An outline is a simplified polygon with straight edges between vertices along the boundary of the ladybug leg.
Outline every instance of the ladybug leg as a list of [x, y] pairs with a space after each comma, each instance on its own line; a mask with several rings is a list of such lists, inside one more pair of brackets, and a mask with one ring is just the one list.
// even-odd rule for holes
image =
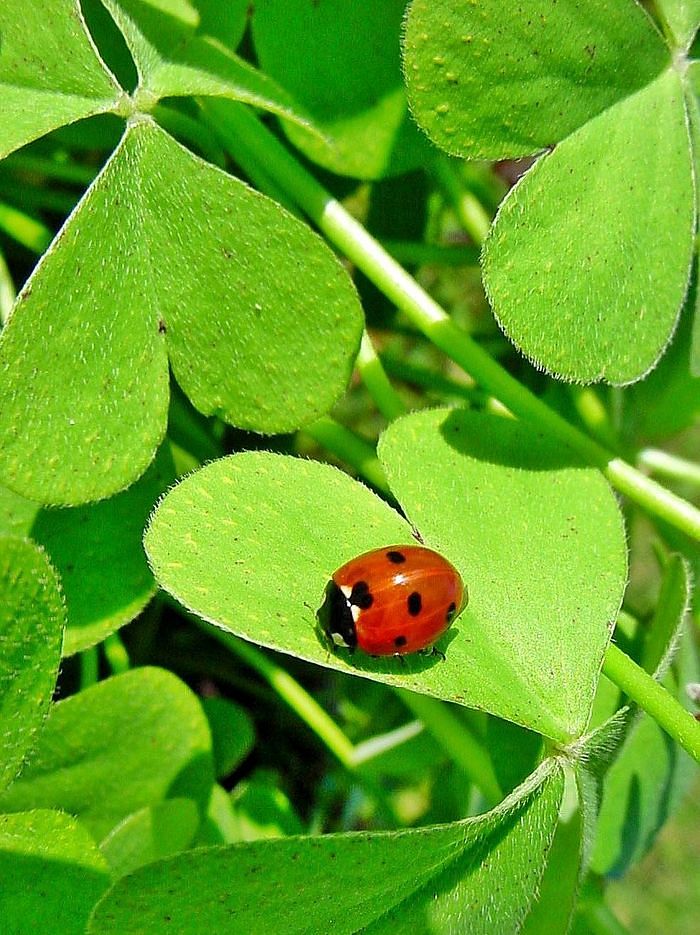
[[421, 650], [421, 654], [427, 656], [438, 656], [444, 661], [446, 660], [446, 656], [444, 652], [443, 652], [435, 646], [433, 646], [425, 649]]

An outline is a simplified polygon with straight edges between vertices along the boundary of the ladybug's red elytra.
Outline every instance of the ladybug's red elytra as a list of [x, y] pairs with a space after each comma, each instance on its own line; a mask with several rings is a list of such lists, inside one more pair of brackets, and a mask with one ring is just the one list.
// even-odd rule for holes
[[328, 587], [327, 614], [323, 624], [327, 635], [332, 641], [353, 651], [357, 648], [372, 656], [406, 655], [430, 647], [446, 632], [455, 616], [466, 606], [468, 596], [459, 573], [441, 554], [423, 546], [413, 545], [392, 545], [364, 553], [343, 565], [333, 575]]

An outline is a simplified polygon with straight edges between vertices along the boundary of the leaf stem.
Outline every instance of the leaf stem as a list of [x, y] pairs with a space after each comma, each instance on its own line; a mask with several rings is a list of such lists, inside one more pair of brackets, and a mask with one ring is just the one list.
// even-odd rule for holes
[[4, 326], [8, 319], [14, 304], [16, 296], [16, 289], [9, 269], [2, 253], [0, 253], [0, 326]]
[[432, 164], [433, 173], [444, 193], [456, 216], [459, 223], [467, 234], [471, 237], [475, 244], [482, 245], [489, 231], [491, 219], [479, 201], [471, 192], [467, 190], [459, 174], [457, 164], [447, 156], [440, 155], [435, 158]]
[[103, 640], [103, 648], [104, 654], [111, 671], [115, 675], [122, 674], [130, 669], [131, 664], [127, 650], [118, 633], [114, 632]]
[[367, 230], [344, 209], [264, 126], [249, 108], [243, 105], [209, 99], [201, 105], [224, 139], [234, 139], [236, 148], [246, 148], [281, 188], [290, 195], [334, 245], [356, 264], [381, 291], [438, 347], [465, 370], [514, 414], [566, 443], [587, 462], [598, 467], [614, 486], [652, 514], [660, 517], [700, 541], [700, 510], [648, 478], [568, 422], [503, 368], [475, 341], [452, 321], [446, 313], [398, 263], [392, 259]]
[[397, 688], [397, 693], [405, 705], [418, 717], [440, 745], [451, 760], [459, 766], [470, 780], [481, 792], [489, 807], [493, 807], [503, 799], [503, 794], [495, 774], [489, 754], [480, 741], [469, 729], [450, 709], [446, 702]]
[[373, 446], [330, 417], [322, 417], [302, 430], [304, 434], [308, 435], [324, 448], [352, 467], [366, 480], [382, 493], [391, 496], [389, 485]]
[[42, 254], [51, 242], [53, 236], [51, 232], [45, 225], [11, 205], [0, 203], [0, 229], [17, 242], [36, 254]]
[[353, 744], [327, 713], [303, 687], [285, 669], [273, 662], [271, 658], [250, 643], [205, 622], [187, 612], [187, 617], [209, 635], [215, 638], [261, 676], [279, 696], [316, 735], [347, 771], [354, 775], [372, 796], [388, 820], [394, 824], [400, 824], [394, 811], [380, 786], [370, 777], [358, 774], [358, 765], [355, 761], [355, 749]]
[[603, 666], [603, 673], [644, 710], [675, 740], [700, 764], [700, 723], [695, 720], [692, 715], [681, 706], [679, 702], [650, 675], [614, 644], [610, 642], [605, 656]]
[[80, 668], [79, 682], [81, 691], [86, 689], [97, 683], [99, 678], [99, 664], [97, 646], [92, 646], [80, 653], [79, 658], [79, 670]]
[[650, 448], [645, 448], [638, 453], [637, 459], [640, 466], [669, 479], [700, 486], [700, 464], [685, 459], [661, 450]]
[[388, 378], [381, 360], [377, 354], [370, 337], [365, 328], [363, 332], [359, 353], [356, 361], [356, 365], [362, 380], [380, 412], [389, 422], [406, 413], [407, 409], [398, 393], [393, 386]]

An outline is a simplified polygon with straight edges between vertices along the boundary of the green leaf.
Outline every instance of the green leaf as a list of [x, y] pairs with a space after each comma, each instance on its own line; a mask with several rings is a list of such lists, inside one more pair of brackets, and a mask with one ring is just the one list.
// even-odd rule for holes
[[261, 770], [256, 770], [251, 777], [235, 787], [231, 795], [232, 810], [237, 825], [235, 841], [250, 841], [283, 837], [302, 834], [304, 829], [301, 821], [288, 797], [280, 787], [279, 778], [276, 774]]
[[547, 864], [536, 899], [520, 931], [524, 935], [567, 935], [571, 919], [576, 903], [582, 852], [582, 835], [583, 831], [581, 813], [580, 809], [574, 809], [572, 813], [558, 822], [548, 857]]
[[45, 935], [83, 935], [92, 907], [110, 884], [108, 868], [95, 843], [80, 823], [68, 815], [48, 810], [36, 810], [20, 814], [0, 816], [0, 917], [5, 935], [23, 935], [32, 931]]
[[2, 133], [0, 137], [0, 158], [56, 128], [83, 118], [110, 110], [117, 106], [121, 91], [102, 63], [86, 30], [78, 0], [44, 0], [40, 3], [27, 4], [20, 0], [4, 0], [0, 6], [0, 90], [3, 106]]
[[700, 0], [656, 0], [655, 7], [659, 15], [670, 28], [679, 45], [683, 47], [689, 46], [700, 24]]
[[4, 400], [0, 421], [0, 475], [6, 486], [42, 502], [70, 505], [109, 496], [136, 480], [148, 466], [165, 431], [168, 396], [168, 352], [175, 377], [198, 409], [246, 428], [264, 432], [289, 431], [325, 412], [345, 388], [361, 335], [362, 318], [357, 296], [345, 271], [319, 237], [273, 202], [192, 155], [146, 118], [130, 126], [121, 144], [30, 278], [0, 339], [0, 392]]
[[187, 796], [205, 807], [213, 779], [210, 732], [197, 698], [183, 683], [165, 670], [143, 667], [99, 683], [53, 706], [30, 762], [8, 792], [0, 797], [0, 810], [19, 811], [32, 807], [55, 807], [78, 816], [98, 840], [119, 821], [136, 810], [169, 797]]
[[404, 44], [406, 82], [413, 112], [419, 124], [442, 149], [471, 158], [497, 159], [525, 155], [554, 144], [604, 110], [647, 84], [669, 61], [669, 51], [646, 14], [634, 0], [529, 0], [504, 16], [503, 0], [413, 0], [407, 17]]
[[370, 933], [409, 931], [418, 935], [466, 931], [472, 934], [515, 931], [536, 889], [554, 828], [562, 792], [561, 768], [550, 762], [496, 809], [484, 816], [450, 824], [396, 832], [361, 833], [265, 841], [201, 850], [146, 867], [117, 883], [97, 906], [88, 931], [93, 935], [158, 931], [167, 917], [170, 927], [183, 935], [207, 930], [269, 934], [271, 918], [277, 935], [298, 932], [341, 935], [361, 930]]
[[48, 710], [58, 671], [65, 620], [65, 612], [58, 578], [43, 551], [30, 542], [2, 536], [0, 540], [0, 790], [4, 789], [15, 777], [25, 756], [30, 752]]
[[200, 25], [200, 15], [195, 5], [185, 0], [102, 0], [120, 29], [132, 54], [139, 76], [138, 98], [149, 106], [156, 100], [164, 97], [195, 96], [223, 96], [267, 110], [309, 128], [309, 121], [299, 110], [290, 96], [266, 75], [258, 71], [214, 39], [195, 33]]
[[173, 798], [142, 809], [130, 815], [114, 828], [100, 844], [100, 849], [108, 864], [114, 877], [121, 877], [141, 866], [186, 850], [192, 843], [199, 827], [200, 817], [196, 802], [185, 798]]
[[246, 711], [238, 705], [224, 698], [212, 697], [202, 699], [202, 706], [209, 722], [212, 735], [215, 772], [217, 778], [227, 777], [245, 759], [255, 745], [255, 735], [252, 722]]
[[582, 466], [575, 455], [557, 443], [512, 420], [464, 411], [435, 410], [405, 417], [390, 425], [378, 448], [392, 491], [427, 542], [445, 553], [461, 571], [470, 594], [469, 604], [452, 629], [457, 633], [447, 652], [456, 665], [436, 668], [444, 680], [452, 676], [456, 701], [488, 711], [558, 739], [577, 737], [585, 729], [605, 647], [621, 602], [626, 578], [625, 540], [620, 512], [610, 489], [595, 469]]
[[506, 334], [531, 361], [559, 377], [586, 383], [604, 378], [614, 384], [626, 384], [643, 376], [657, 361], [671, 337], [688, 285], [694, 240], [694, 187], [683, 93], [678, 74], [670, 69], [646, 88], [593, 119], [533, 166], [505, 199], [485, 245], [483, 260], [484, 282], [495, 313]]
[[218, 39], [231, 50], [235, 49], [241, 41], [247, 25], [250, 0], [228, 0], [224, 5], [218, 0], [193, 0], [193, 4], [200, 14], [199, 32]]
[[406, 0], [365, 0], [361, 3], [349, 3], [344, 0], [326, 0], [322, 3], [310, 3], [306, 0], [256, 0], [251, 21], [255, 46], [262, 68], [296, 98], [311, 114], [315, 125], [324, 133], [323, 139], [285, 121], [282, 125], [291, 141], [311, 160], [338, 174], [371, 179], [402, 173], [421, 164], [430, 151], [409, 117], [400, 68], [400, 33]]
[[372, 548], [413, 541], [412, 527], [361, 485], [327, 466], [264, 453], [244, 453], [209, 465], [169, 492], [157, 509], [145, 537], [146, 550], [159, 583], [193, 612], [244, 638], [325, 665], [489, 711], [561, 740], [577, 736], [585, 727], [604, 649], [621, 600], [626, 571], [624, 535], [619, 510], [607, 485], [595, 469], [583, 467], [561, 447], [508, 420], [460, 412], [438, 411], [404, 418], [390, 427], [379, 449], [394, 491], [427, 544], [445, 553], [461, 571], [470, 593], [470, 603], [442, 643], [446, 660], [416, 654], [398, 661], [331, 652], [318, 632], [317, 615], [330, 574], [348, 559]]
[[0, 529], [31, 537], [45, 549], [61, 578], [67, 613], [67, 626], [63, 647], [64, 656], [89, 648], [137, 616], [157, 590], [142, 548], [143, 531], [153, 505], [175, 477], [170, 452], [166, 445], [142, 478], [131, 488], [101, 503], [70, 509], [44, 509], [4, 488], [0, 488]]

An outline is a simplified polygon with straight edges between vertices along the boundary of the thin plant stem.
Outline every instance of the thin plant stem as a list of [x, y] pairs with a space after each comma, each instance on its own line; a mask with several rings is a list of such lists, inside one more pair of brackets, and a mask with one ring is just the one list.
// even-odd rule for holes
[[619, 440], [606, 411], [605, 407], [594, 389], [589, 386], [570, 385], [570, 395], [574, 406], [586, 428], [592, 437], [613, 450], [619, 450]]
[[700, 464], [696, 463], [658, 449], [647, 448], [638, 452], [637, 461], [639, 466], [649, 471], [668, 479], [700, 486]]
[[81, 652], [79, 656], [79, 663], [80, 671], [79, 682], [81, 690], [85, 690], [98, 682], [99, 672], [99, 663], [97, 647], [93, 646]]
[[358, 774], [358, 768], [354, 756], [354, 745], [326, 712], [304, 688], [283, 668], [275, 663], [263, 652], [244, 640], [200, 620], [188, 612], [186, 616], [208, 634], [216, 639], [262, 677], [278, 695], [314, 733], [347, 771], [358, 778], [360, 783], [374, 799], [386, 818], [395, 825], [399, 823], [396, 814], [380, 786], [370, 777]]
[[397, 693], [403, 702], [424, 725], [437, 741], [450, 759], [459, 766], [474, 785], [479, 789], [490, 808], [502, 800], [503, 794], [493, 768], [489, 754], [480, 741], [443, 701], [398, 688]]
[[51, 158], [20, 153], [13, 153], [3, 161], [3, 169], [8, 171], [21, 172], [40, 175], [58, 181], [70, 183], [85, 187], [91, 184], [97, 174], [98, 169], [67, 160], [63, 161]]
[[16, 296], [16, 289], [9, 269], [2, 253], [0, 253], [0, 325], [4, 326], [8, 319], [12, 310]]
[[449, 318], [447, 314], [348, 212], [294, 158], [245, 105], [209, 100], [201, 106], [223, 137], [238, 148], [246, 148], [272, 178], [290, 195], [334, 245], [356, 264], [393, 303], [438, 347], [463, 368], [516, 416], [547, 432], [568, 445], [587, 462], [599, 468], [614, 487], [653, 515], [657, 516], [700, 541], [700, 510], [647, 477], [570, 423], [511, 375], [475, 341]]
[[364, 329], [356, 364], [359, 374], [369, 393], [382, 415], [390, 421], [406, 413], [407, 409], [399, 395], [392, 385], [384, 369], [382, 362], [376, 352], [368, 333]]
[[403, 265], [439, 265], [451, 267], [470, 266], [478, 266], [479, 248], [466, 244], [454, 244], [426, 243], [407, 241], [398, 241], [382, 239], [381, 243], [385, 250], [396, 260]]
[[391, 492], [386, 477], [372, 445], [330, 417], [323, 417], [305, 427], [302, 431], [327, 450], [331, 452], [351, 467], [374, 487], [389, 496]]
[[700, 722], [696, 721], [691, 713], [685, 710], [676, 699], [651, 676], [612, 642], [606, 652], [603, 665], [603, 671], [605, 675], [654, 719], [663, 730], [683, 747], [700, 764]]
[[37, 254], [43, 253], [51, 242], [53, 235], [45, 225], [11, 205], [0, 203], [0, 228], [10, 237], [31, 251]]
[[131, 665], [128, 653], [118, 633], [115, 632], [106, 637], [102, 644], [104, 654], [111, 671], [115, 675], [122, 674], [126, 672], [130, 669]]
[[491, 219], [478, 200], [465, 186], [463, 181], [460, 177], [455, 164], [449, 157], [440, 155], [433, 162], [432, 166], [433, 172], [449, 203], [454, 211], [459, 223], [477, 245], [482, 245], [490, 229]]

